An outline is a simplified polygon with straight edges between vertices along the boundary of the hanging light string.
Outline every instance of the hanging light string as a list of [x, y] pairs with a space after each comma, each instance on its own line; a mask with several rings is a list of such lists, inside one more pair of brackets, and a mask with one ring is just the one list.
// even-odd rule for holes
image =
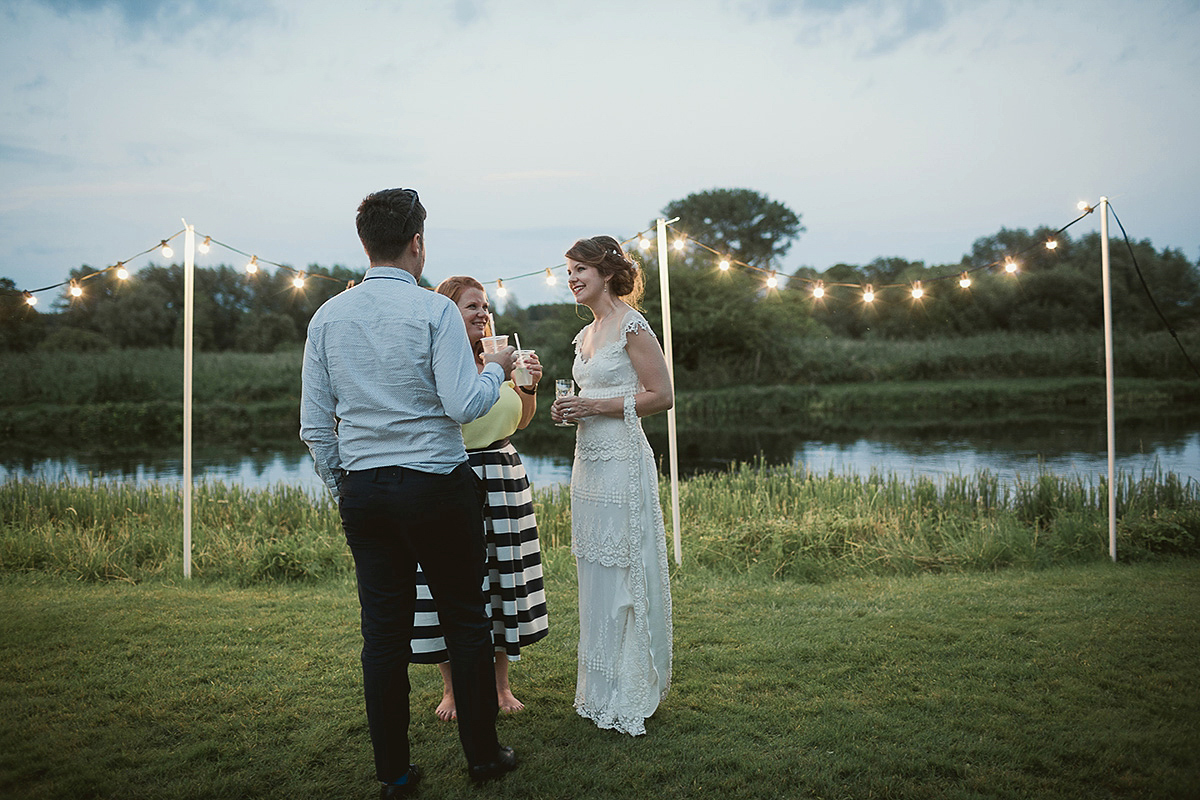
[[[543, 276], [545, 283], [549, 286], [556, 286], [559, 278], [553, 273], [566, 267], [566, 263], [564, 262], [551, 267], [547, 267], [520, 274], [488, 281], [480, 281], [485, 286], [496, 285], [498, 297], [507, 297], [508, 287], [504, 284], [535, 276]], [[653, 225], [620, 242], [623, 249], [631, 242], [635, 240], [643, 241], [647, 233], [654, 229]]]
[[[103, 269], [92, 272], [77, 278], [70, 278], [51, 285], [34, 289], [17, 289], [9, 291], [22, 295], [27, 305], [34, 306], [38, 301], [37, 294], [68, 286], [68, 293], [73, 299], [83, 297], [83, 283], [113, 272], [118, 280], [127, 280], [130, 276], [128, 268], [131, 262], [156, 251], [168, 259], [175, 255], [170, 243], [185, 233], [185, 228], [162, 240], [158, 244]], [[205, 235], [196, 233], [204, 239], [196, 248], [201, 253], [206, 255], [214, 244], [250, 259], [244, 268], [248, 274], [255, 275], [261, 265], [269, 265], [292, 275], [292, 283], [298, 289], [303, 288], [308, 279], [320, 279], [342, 284], [343, 280], [318, 273], [311, 273], [262, 258]], [[355, 284], [352, 280], [347, 283], [347, 288]]]
[[[810, 292], [817, 300], [826, 297], [830, 287], [841, 287], [859, 290], [864, 301], [873, 303], [881, 290], [907, 289], [915, 300], [926, 296], [926, 285], [957, 278], [960, 287], [967, 290], [972, 284], [971, 273], [1001, 267], [1010, 274], [1018, 273], [1021, 261], [1031, 252], [1043, 248], [1052, 250], [1057, 247], [1059, 236], [1095, 210], [1089, 203], [1081, 202], [1078, 207], [1082, 213], [1042, 241], [996, 261], [908, 283], [883, 284], [877, 287], [867, 283], [826, 282], [821, 278], [788, 277], [785, 288], [792, 288], [792, 282], [797, 280], [807, 284]], [[115, 271], [120, 279], [128, 278], [127, 264], [158, 249], [168, 258], [173, 254], [168, 244], [186, 231], [179, 231], [156, 245], [112, 266], [76, 279], [69, 279], [49, 286], [31, 290], [17, 290], [31, 306], [37, 303], [36, 294], [70, 285], [69, 292], [74, 298], [82, 295], [82, 282]], [[671, 247], [680, 253], [693, 246], [707, 251], [717, 258], [720, 271], [727, 271], [735, 266], [762, 274], [767, 289], [778, 289], [780, 280], [777, 270], [749, 264], [694, 238], [671, 223], [666, 223], [677, 235]], [[248, 274], [255, 274], [261, 265], [268, 265], [290, 273], [297, 289], [302, 288], [308, 278], [315, 278], [340, 283], [340, 279], [318, 273], [307, 273], [284, 264], [265, 259], [205, 235], [197, 250], [206, 254], [214, 244], [249, 259], [244, 268]], [[540, 275], [550, 287], [557, 284], [556, 271], [565, 268], [565, 262], [557, 265], [484, 282], [485, 285], [495, 285], [500, 298], [507, 296], [508, 288], [505, 284]], [[655, 246], [653, 238], [647, 236], [656, 226], [651, 226], [621, 241], [622, 249], [636, 240], [638, 250], [646, 251]], [[356, 283], [352, 280], [347, 283], [347, 289]]]
[[121, 281], [128, 278], [127, 264], [156, 250], [169, 249], [169, 242], [183, 234], [186, 230], [182, 230], [169, 237], [160, 241], [160, 243], [124, 260], [103, 269], [85, 275], [77, 279], [72, 278], [41, 288], [29, 290], [14, 290], [22, 295], [29, 306], [37, 305], [37, 294], [57, 289], [63, 286], [70, 286], [69, 293], [74, 297], [80, 297], [82, 293], [82, 283], [113, 271]]
[[[1054, 250], [1058, 245], [1058, 236], [1095, 211], [1094, 207], [1083, 201], [1078, 207], [1082, 214], [1054, 232], [1044, 240], [999, 260], [955, 272], [923, 279], [909, 283], [898, 283], [875, 286], [862, 283], [828, 282], [818, 278], [789, 277], [788, 289], [794, 279], [809, 284], [809, 291], [818, 299], [826, 297], [828, 287], [845, 287], [859, 290], [867, 303], [878, 299], [879, 291], [900, 288], [907, 289], [914, 299], [920, 299], [927, 293], [924, 285], [957, 278], [960, 288], [967, 289], [972, 284], [971, 273], [1003, 266], [1006, 272], [1012, 274], [1018, 271], [1020, 262], [1030, 253], [1042, 249]], [[765, 286], [771, 289], [778, 288], [777, 270], [756, 266], [734, 258], [730, 253], [720, 251], [699, 240], [693, 238], [673, 225], [667, 225], [679, 234], [671, 246], [681, 251], [690, 246], [698, 247], [709, 252], [718, 259], [717, 266], [723, 272], [734, 266], [757, 272], [765, 276]], [[652, 246], [647, 239], [643, 241], [642, 250]]]
[[1200, 377], [1200, 370], [1192, 360], [1186, 349], [1180, 340], [1175, 329], [1166, 318], [1160, 309], [1151, 292], [1138, 263], [1128, 236], [1110, 201], [1108, 207], [1119, 227], [1130, 257], [1141, 284], [1156, 313], [1174, 340], [1186, 360], [1198, 377]]
[[[302, 288], [307, 279], [320, 279], [338, 283], [344, 283], [340, 279], [318, 273], [310, 273], [302, 270], [298, 270], [290, 266], [265, 259], [215, 239], [210, 236], [204, 236], [204, 242], [196, 248], [203, 253], [208, 252], [208, 248], [214, 244], [250, 259], [244, 268], [248, 274], [256, 274], [261, 265], [269, 265], [293, 275], [292, 281], [296, 288]], [[352, 286], [354, 282], [350, 281], [347, 287]], [[203, 235], [197, 232], [197, 236]]]

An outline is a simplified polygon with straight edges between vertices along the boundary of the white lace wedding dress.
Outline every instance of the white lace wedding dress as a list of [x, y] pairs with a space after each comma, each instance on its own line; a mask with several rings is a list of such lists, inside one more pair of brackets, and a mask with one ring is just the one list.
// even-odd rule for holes
[[571, 485], [572, 547], [578, 566], [580, 633], [575, 708], [581, 716], [593, 720], [599, 727], [636, 735], [645, 734], [645, 719], [652, 715], [669, 688], [672, 664], [672, 616], [665, 535], [654, 458], [634, 408], [634, 395], [642, 389], [625, 347], [628, 334], [654, 335], [642, 314], [630, 309], [621, 323], [619, 338], [599, 347], [589, 361], [580, 356], [581, 334], [575, 338], [576, 354], [573, 370], [581, 398], [625, 398], [624, 419], [597, 415], [579, 421]]

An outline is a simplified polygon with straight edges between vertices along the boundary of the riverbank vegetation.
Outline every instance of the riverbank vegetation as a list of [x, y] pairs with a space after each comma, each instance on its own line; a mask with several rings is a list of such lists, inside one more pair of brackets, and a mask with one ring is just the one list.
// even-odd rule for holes
[[[923, 478], [906, 480], [893, 475], [821, 475], [794, 468], [741, 464], [724, 472], [697, 475], [680, 483], [682, 546], [686, 562], [726, 573], [822, 582], [848, 576], [980, 571], [1106, 560], [1108, 556], [1107, 490], [1103, 482], [1043, 474], [1017, 477], [1011, 486], [987, 471], [957, 476], [938, 484]], [[38, 572], [84, 580], [137, 582], [183, 572], [181, 490], [174, 488], [97, 483], [89, 485], [10, 482], [0, 486], [0, 573]], [[194, 576], [248, 585], [269, 581], [308, 581], [353, 574], [334, 505], [324, 493], [314, 496], [290, 485], [258, 490], [216, 483], [199, 485], [194, 492], [192, 530]], [[1157, 472], [1139, 477], [1122, 475], [1117, 482], [1118, 552], [1123, 561], [1140, 561], [1170, 555], [1200, 555], [1200, 484]], [[551, 551], [570, 546], [570, 501], [567, 487], [534, 490], [542, 545]], [[664, 509], [672, 507], [665, 478], [661, 488]]]
[[[918, 410], [918, 418], [942, 421], [972, 414], [982, 419], [1015, 413], [1104, 414], [1103, 341], [1090, 333], [1025, 335], [1000, 333], [949, 340], [889, 340], [811, 339], [802, 369], [770, 385], [680, 390], [677, 414], [681, 426], [711, 426], [717, 420], [829, 430], [872, 415], [902, 425]], [[182, 413], [182, 352], [157, 349], [77, 353], [58, 352], [0, 353], [0, 441], [108, 441], [116, 437], [166, 443], [180, 440]], [[299, 349], [272, 353], [207, 352], [195, 355], [193, 387], [195, 430], [215, 440], [293, 437], [298, 428], [301, 358]], [[1200, 405], [1200, 380], [1189, 377], [1187, 362], [1167, 333], [1142, 333], [1119, 336], [1115, 349], [1117, 403], [1125, 414], [1184, 413]], [[1200, 330], [1181, 334], [1182, 342], [1200, 353]], [[570, 366], [547, 363], [547, 375], [566, 374]]]

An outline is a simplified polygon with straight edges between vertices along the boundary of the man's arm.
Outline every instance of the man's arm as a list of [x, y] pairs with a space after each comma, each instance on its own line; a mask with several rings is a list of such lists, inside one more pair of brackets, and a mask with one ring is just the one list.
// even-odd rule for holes
[[502, 363], [488, 363], [482, 372], [478, 371], [461, 315], [453, 303], [447, 302], [443, 307], [443, 313], [435, 318], [432, 336], [433, 370], [436, 389], [446, 414], [460, 425], [475, 420], [487, 412], [498, 399], [500, 386], [506, 376]]
[[336, 500], [338, 496], [341, 473], [337, 434], [336, 401], [324, 359], [321, 332], [310, 329], [305, 346], [302, 373], [302, 393], [300, 413], [300, 438], [308, 446], [313, 457], [315, 469]]

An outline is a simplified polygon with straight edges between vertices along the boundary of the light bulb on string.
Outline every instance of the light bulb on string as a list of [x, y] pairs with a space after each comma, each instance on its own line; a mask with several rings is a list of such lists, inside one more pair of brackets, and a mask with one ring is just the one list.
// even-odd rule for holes
[[27, 305], [31, 307], [36, 306], [38, 299], [29, 291], [27, 290], [23, 292], [23, 298]]
[[296, 289], [300, 289], [304, 288], [305, 284], [305, 272], [299, 272], [292, 280], [292, 284]]
[[78, 284], [76, 280], [72, 279], [70, 282], [69, 291], [70, 295], [77, 298], [82, 296], [83, 292], [82, 288]]
[[497, 296], [503, 298], [507, 297], [508, 291], [504, 284], [503, 279], [498, 279], [497, 284]]
[[682, 252], [685, 246], [685, 238], [682, 236], [676, 238], [673, 244], [674, 250]]
[[1006, 272], [1010, 274], [1014, 274], [1018, 271], [1019, 264], [1010, 257], [1006, 258], [1004, 266]]
[[822, 281], [818, 281], [812, 292], [812, 296], [817, 299], [822, 299], [825, 294], [825, 289]]
[[123, 281], [129, 278], [129, 273], [122, 262], [118, 262], [116, 266], [116, 276], [118, 279]]
[[731, 263], [729, 257], [722, 257], [718, 263], [718, 267], [721, 271], [726, 272], [730, 269]]
[[203, 242], [197, 246], [197, 250], [202, 254], [206, 254], [210, 252], [211, 246], [211, 236], [206, 236]]
[[548, 266], [545, 270], [546, 276], [545, 280], [547, 285], [552, 286], [557, 285], [557, 278]]
[[160, 251], [163, 258], [170, 258], [174, 256], [174, 251], [166, 240], [161, 240], [161, 247]]
[[1046, 249], [1051, 250], [1055, 250], [1058, 246], [1058, 242], [1054, 239], [1049, 239], [1045, 244]]
[[1084, 201], [1080, 201], [1077, 205], [1078, 210], [1087, 213], [1091, 213], [1094, 209], [1088, 202]]
[[256, 254], [250, 258], [252, 259], [246, 265], [245, 269], [248, 274], [256, 274], [259, 268]]
[[924, 292], [920, 281], [915, 281], [911, 289], [911, 295], [914, 300], [918, 300], [922, 298], [924, 294]]
[[651, 246], [651, 242], [644, 234], [639, 236], [638, 246], [642, 251], [648, 250]]
[[959, 284], [961, 288], [966, 289], [971, 286], [972, 281], [967, 272], [965, 270], [961, 275], [959, 280]]
[[864, 303], [873, 303], [875, 299], [875, 294], [871, 284], [866, 284], [862, 295]]
[[767, 288], [774, 289], [778, 287], [777, 273], [773, 270], [769, 275], [766, 280], [766, 284]]

